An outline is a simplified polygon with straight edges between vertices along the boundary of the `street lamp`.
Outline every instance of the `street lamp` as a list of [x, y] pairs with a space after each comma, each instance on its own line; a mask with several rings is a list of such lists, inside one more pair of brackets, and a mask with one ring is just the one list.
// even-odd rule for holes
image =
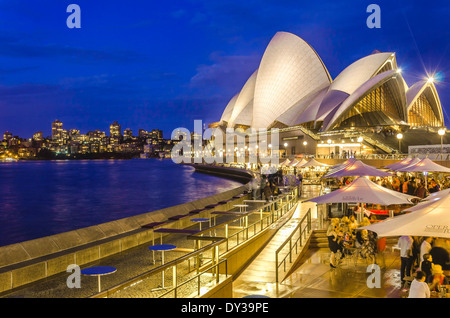
[[359, 137], [358, 136], [357, 141], [360, 145], [360, 156], [362, 159], [362, 146], [363, 138], [361, 137]]
[[443, 136], [445, 135], [446, 131], [446, 129], [444, 128], [442, 128], [438, 130], [438, 133], [441, 137], [441, 160], [443, 160]]
[[284, 157], [287, 157], [287, 151], [288, 143], [284, 143], [284, 147], [285, 149], [284, 153]]
[[327, 142], [329, 146], [328, 149], [329, 147], [329, 156], [331, 156], [331, 141], [332, 143], [331, 139], [328, 139]]
[[398, 133], [397, 136], [396, 136], [399, 142], [399, 152], [400, 154], [402, 150], [401, 149], [401, 141], [403, 137], [403, 134], [402, 133]]
[[304, 151], [306, 155], [306, 147], [308, 143], [306, 142], [308, 141], [304, 141], [303, 143], [304, 147]]

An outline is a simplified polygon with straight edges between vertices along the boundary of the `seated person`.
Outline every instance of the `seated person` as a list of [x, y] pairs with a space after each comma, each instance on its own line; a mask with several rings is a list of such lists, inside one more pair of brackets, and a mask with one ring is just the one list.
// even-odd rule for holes
[[443, 273], [442, 266], [437, 264], [432, 267], [432, 274], [427, 280], [428, 283], [431, 291], [440, 291], [441, 284], [442, 285], [447, 285], [449, 284], [448, 279]]
[[432, 269], [433, 265], [432, 258], [431, 254], [427, 253], [423, 255], [423, 260], [420, 267], [423, 272], [425, 273], [427, 278], [431, 276], [432, 274]]
[[412, 282], [410, 287], [409, 294], [408, 298], [430, 298], [430, 290], [429, 286], [425, 282], [426, 278], [425, 273], [421, 271], [417, 271], [415, 275], [415, 279]]

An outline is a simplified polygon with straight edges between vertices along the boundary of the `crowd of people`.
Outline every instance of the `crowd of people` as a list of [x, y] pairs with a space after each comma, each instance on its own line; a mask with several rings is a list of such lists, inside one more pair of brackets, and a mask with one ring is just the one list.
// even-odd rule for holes
[[408, 277], [415, 277], [410, 286], [409, 295], [410, 298], [430, 298], [430, 291], [440, 292], [442, 287], [449, 284], [449, 279], [445, 276], [445, 271], [450, 271], [450, 255], [449, 257], [450, 240], [430, 237], [423, 237], [401, 236], [398, 242], [398, 246], [400, 250], [401, 265], [400, 270], [400, 279], [404, 285]]
[[385, 238], [381, 239], [378, 239], [376, 233], [360, 228], [371, 224], [370, 220], [365, 216], [359, 224], [356, 220], [355, 215], [351, 215], [340, 218], [332, 218], [329, 226], [327, 230], [327, 235], [330, 252], [330, 266], [335, 269], [337, 266], [344, 257], [357, 253], [356, 257], [368, 258], [375, 263], [377, 250], [384, 250], [385, 244]]
[[249, 184], [252, 195], [253, 200], [261, 200], [270, 201], [274, 199], [282, 193], [280, 187], [298, 187], [298, 194], [300, 197], [302, 187], [303, 177], [301, 173], [299, 173], [296, 175], [293, 174], [285, 175], [280, 171], [274, 174], [264, 175], [256, 175]]

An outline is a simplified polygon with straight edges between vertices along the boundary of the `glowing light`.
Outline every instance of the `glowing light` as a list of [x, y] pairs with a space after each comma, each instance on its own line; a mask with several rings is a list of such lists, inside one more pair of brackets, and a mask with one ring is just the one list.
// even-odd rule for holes
[[402, 139], [403, 138], [403, 134], [399, 133], [399, 135], [398, 133], [396, 137], [398, 138], [396, 139]]
[[433, 83], [435, 81], [434, 77], [429, 77], [427, 80], [428, 83]]
[[438, 130], [438, 134], [441, 136], [445, 135], [446, 131], [444, 128], [442, 128]]

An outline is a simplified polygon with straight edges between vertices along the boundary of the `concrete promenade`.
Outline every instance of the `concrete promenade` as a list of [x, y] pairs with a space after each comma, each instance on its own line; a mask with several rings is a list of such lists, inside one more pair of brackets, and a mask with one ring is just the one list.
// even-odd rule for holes
[[255, 259], [239, 276], [233, 283], [233, 298], [239, 298], [252, 295], [262, 295], [274, 298], [399, 298], [405, 296], [400, 281], [400, 259], [398, 251], [393, 252], [389, 246], [383, 256], [378, 257], [378, 264], [381, 269], [381, 283], [380, 288], [369, 288], [366, 282], [370, 274], [367, 270], [368, 263], [360, 259], [356, 264], [345, 258], [337, 268], [331, 268], [329, 264], [330, 253], [328, 248], [310, 248], [295, 267], [291, 274], [283, 281], [277, 284], [275, 278], [275, 252], [278, 247], [291, 233], [290, 228], [294, 227], [307, 211], [316, 204], [304, 203], [299, 205], [291, 221], [285, 224], [261, 253]]
[[[289, 236], [293, 229], [309, 208], [315, 208], [313, 203], [303, 203], [298, 205], [293, 217], [282, 226], [268, 244], [240, 274], [233, 282], [233, 299], [251, 295], [263, 295], [275, 298], [356, 298], [361, 297], [398, 298], [402, 296], [399, 276], [400, 260], [398, 252], [393, 252], [388, 248], [384, 255], [384, 259], [379, 259], [382, 277], [381, 288], [369, 288], [366, 282], [369, 275], [366, 271], [368, 264], [360, 260], [356, 265], [346, 260], [336, 269], [329, 267], [329, 248], [310, 248], [290, 275], [283, 281], [277, 284], [275, 280], [275, 266], [274, 261], [275, 251], [284, 240]], [[68, 288], [66, 282], [70, 273], [63, 273], [39, 282], [25, 286], [2, 296], [8, 298], [81, 298], [88, 297], [95, 293], [97, 288], [97, 278], [93, 277], [82, 276], [82, 288]], [[115, 273], [102, 278], [102, 288], [108, 288], [116, 285], [125, 280], [136, 276], [158, 265], [152, 265], [151, 251], [141, 246], [123, 252], [104, 259], [93, 265], [114, 266], [119, 270]], [[135, 286], [117, 294], [118, 298], [143, 298], [156, 297], [144, 284], [140, 286]], [[181, 246], [193, 243], [184, 241], [182, 237], [176, 235], [172, 235], [165, 239], [165, 243]], [[304, 196], [313, 197], [318, 195], [318, 189], [313, 186], [305, 186]], [[167, 252], [166, 261], [178, 256]]]

